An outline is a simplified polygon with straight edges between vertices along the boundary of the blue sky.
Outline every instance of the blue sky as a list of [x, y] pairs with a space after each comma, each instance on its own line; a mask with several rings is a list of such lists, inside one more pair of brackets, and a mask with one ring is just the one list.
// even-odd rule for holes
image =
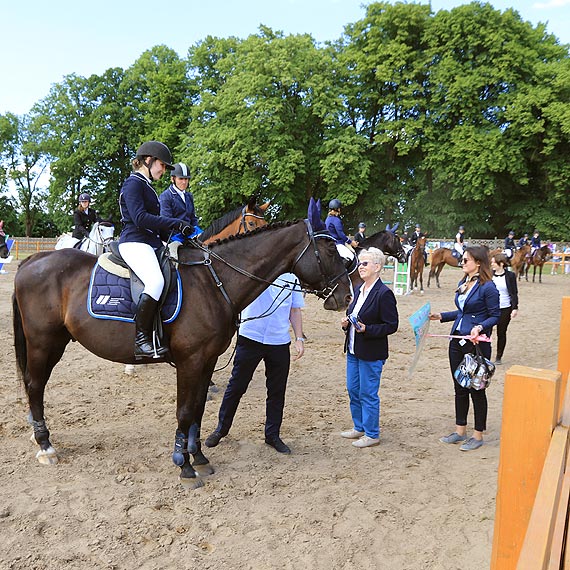
[[[2, 28], [0, 34], [0, 52], [2, 56], [0, 92], [0, 112], [26, 113], [35, 102], [47, 95], [52, 84], [57, 83], [67, 74], [75, 73], [82, 76], [101, 73], [111, 67], [128, 68], [147, 48], [164, 43], [185, 57], [188, 48], [208, 35], [246, 37], [257, 32], [261, 24], [288, 34], [309, 33], [319, 42], [338, 38], [346, 25], [364, 17], [366, 0], [190, 0], [168, 3], [139, 0], [135, 2], [100, 0], [96, 2], [20, 0], [12, 0], [1, 7]], [[558, 37], [561, 43], [570, 43], [570, 0], [490, 0], [491, 5], [502, 11], [513, 6], [524, 19], [535, 25], [539, 22], [547, 23], [548, 31]], [[431, 0], [432, 10], [448, 9], [468, 2], [460, 0]]]

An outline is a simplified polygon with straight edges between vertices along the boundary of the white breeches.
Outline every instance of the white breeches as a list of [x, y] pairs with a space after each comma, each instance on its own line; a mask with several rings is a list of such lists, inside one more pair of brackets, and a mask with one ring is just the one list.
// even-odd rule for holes
[[463, 245], [459, 243], [456, 242], [454, 245], [454, 249], [461, 255], [463, 255], [464, 251]]
[[164, 287], [164, 280], [155, 251], [150, 245], [138, 242], [128, 242], [119, 244], [119, 251], [124, 260], [140, 279], [144, 285], [143, 293], [147, 294], [158, 302]]

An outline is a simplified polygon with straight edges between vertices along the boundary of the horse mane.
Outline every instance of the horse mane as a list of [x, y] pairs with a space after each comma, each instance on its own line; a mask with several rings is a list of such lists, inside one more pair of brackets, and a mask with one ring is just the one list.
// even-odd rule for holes
[[[238, 218], [241, 216], [244, 206], [238, 206], [238, 207], [215, 220], [204, 230], [200, 236], [200, 241], [205, 241], [210, 238], [219, 233]], [[263, 217], [264, 213], [256, 203], [253, 207], [253, 214]]]
[[233, 241], [245, 239], [257, 234], [282, 228], [294, 225], [303, 220], [288, 220], [290, 221], [275, 222], [262, 226], [256, 228], [247, 232], [226, 237], [228, 238], [219, 239], [209, 244], [208, 247], [217, 246], [229, 243]]

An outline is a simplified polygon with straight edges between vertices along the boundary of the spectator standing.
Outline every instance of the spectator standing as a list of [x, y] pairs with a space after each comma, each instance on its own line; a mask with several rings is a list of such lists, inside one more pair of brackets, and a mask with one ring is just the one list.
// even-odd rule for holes
[[341, 432], [342, 437], [355, 440], [352, 445], [359, 448], [371, 447], [380, 444], [380, 403], [379, 390], [383, 367], [388, 356], [388, 336], [398, 330], [398, 315], [396, 299], [393, 292], [382, 281], [380, 276], [385, 263], [385, 255], [378, 248], [370, 248], [361, 252], [359, 259], [358, 270], [363, 284], [355, 290], [354, 298], [341, 322], [342, 327], [346, 334], [345, 349], [347, 356], [346, 380], [353, 426], [350, 430]]
[[279, 438], [285, 402], [285, 395], [290, 366], [290, 340], [289, 325], [293, 327], [296, 353], [295, 360], [302, 357], [304, 353], [304, 340], [301, 308], [305, 305], [297, 277], [290, 272], [281, 276], [242, 312], [242, 317], [231, 376], [221, 404], [218, 416], [218, 425], [205, 441], [206, 447], [215, 447], [229, 432], [242, 397], [245, 393], [259, 363], [264, 360], [267, 393], [266, 406], [265, 442], [280, 453], [290, 454], [292, 450]]
[[[459, 450], [466, 451], [476, 450], [483, 445], [483, 434], [486, 428], [488, 404], [485, 389], [478, 390], [463, 387], [455, 380], [454, 373], [466, 353], [475, 354], [475, 345], [479, 342], [478, 337], [483, 334], [490, 338], [494, 327], [500, 319], [499, 294], [492, 278], [487, 248], [480, 246], [470, 246], [466, 247], [461, 261], [464, 275], [456, 291], [455, 300], [456, 310], [430, 314], [428, 319], [443, 322], [453, 322], [450, 334], [460, 336], [469, 336], [469, 340], [452, 338], [449, 345], [449, 360], [455, 393], [455, 415], [456, 431], [439, 439], [448, 445], [463, 442]], [[475, 420], [473, 435], [467, 440], [467, 418], [471, 399], [473, 403]], [[481, 342], [480, 349], [485, 358], [491, 359], [491, 343]]]
[[505, 254], [500, 253], [491, 258], [491, 267], [493, 271], [493, 281], [499, 293], [499, 298], [500, 316], [497, 325], [497, 349], [495, 363], [497, 365], [501, 365], [504, 352], [507, 340], [507, 329], [510, 323], [511, 319], [516, 317], [518, 313], [518, 293], [517, 280], [515, 274], [508, 270], [509, 262]]

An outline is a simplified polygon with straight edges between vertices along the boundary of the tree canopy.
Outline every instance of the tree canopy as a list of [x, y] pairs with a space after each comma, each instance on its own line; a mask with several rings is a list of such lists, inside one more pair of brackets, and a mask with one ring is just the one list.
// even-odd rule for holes
[[[502, 12], [481, 1], [434, 13], [428, 4], [375, 2], [367, 6], [361, 20], [347, 25], [340, 39], [320, 46], [310, 35], [286, 35], [261, 25], [259, 32], [244, 39], [207, 37], [190, 47], [184, 58], [166, 46], [156, 46], [143, 53], [129, 69], [111, 68], [98, 77], [66, 76], [24, 116], [0, 115], [0, 216], [29, 234], [68, 231], [78, 194], [86, 190], [95, 197], [97, 211], [118, 221], [118, 194], [137, 148], [144, 140], [161, 140], [171, 147], [176, 161], [187, 162], [192, 173], [191, 188], [203, 226], [254, 195], [272, 201], [271, 214], [276, 220], [304, 216], [309, 198], [342, 200], [346, 229], [355, 231], [358, 221], [366, 221], [370, 231], [398, 221], [407, 228], [419, 221], [431, 235], [452, 236], [460, 223], [466, 226], [468, 235], [482, 237], [504, 236], [512, 227], [518, 234], [538, 228], [546, 239], [570, 240], [569, 146], [570, 142], [570, 60], [568, 50], [541, 24], [534, 27], [512, 9]], [[169, 185], [165, 179], [155, 185], [159, 193]]]

